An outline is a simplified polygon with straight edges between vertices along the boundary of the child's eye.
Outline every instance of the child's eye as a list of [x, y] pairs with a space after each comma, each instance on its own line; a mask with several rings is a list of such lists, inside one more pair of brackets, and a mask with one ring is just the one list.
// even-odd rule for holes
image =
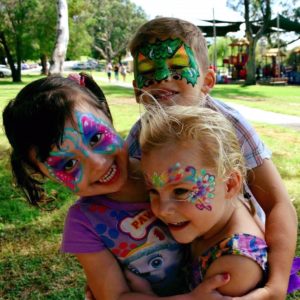
[[171, 65], [170, 69], [175, 70], [180, 70], [187, 67], [186, 65]]
[[159, 195], [159, 193], [154, 189], [150, 189], [148, 190], [150, 201], [154, 201]]
[[77, 160], [76, 159], [72, 159], [68, 161], [67, 161], [65, 165], [64, 166], [64, 171], [69, 172], [73, 170], [77, 163]]
[[189, 196], [191, 192], [191, 190], [183, 188], [177, 188], [173, 190], [174, 195], [176, 199], [183, 200], [187, 199]]
[[91, 147], [93, 147], [99, 143], [102, 139], [103, 134], [99, 132], [97, 133], [91, 137], [90, 141], [89, 143]]
[[148, 192], [150, 195], [158, 195], [158, 191], [157, 191], [154, 189], [149, 189]]

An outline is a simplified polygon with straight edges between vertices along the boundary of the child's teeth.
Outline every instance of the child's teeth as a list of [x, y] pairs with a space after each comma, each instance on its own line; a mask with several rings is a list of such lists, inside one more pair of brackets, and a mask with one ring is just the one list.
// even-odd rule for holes
[[185, 223], [187, 221], [181, 221], [183, 222], [170, 223], [174, 226], [179, 226]]
[[115, 164], [112, 165], [112, 166], [107, 173], [108, 174], [105, 174], [100, 180], [99, 178], [99, 182], [104, 183], [108, 182], [113, 178], [115, 174], [117, 169]]

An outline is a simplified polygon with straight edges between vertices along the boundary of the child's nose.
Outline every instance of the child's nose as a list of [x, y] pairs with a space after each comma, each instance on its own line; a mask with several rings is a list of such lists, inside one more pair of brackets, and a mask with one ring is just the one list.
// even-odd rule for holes
[[170, 215], [174, 214], [175, 210], [175, 209], [174, 205], [173, 200], [168, 197], [161, 197], [158, 212], [159, 216], [164, 217], [166, 217]]
[[92, 152], [90, 152], [88, 157], [89, 161], [89, 164], [91, 172], [97, 172], [102, 169], [106, 167], [107, 163], [107, 159], [108, 159], [107, 155], [103, 154], [96, 153]]
[[170, 70], [169, 70], [168, 66], [163, 66], [165, 67], [162, 67], [156, 70], [155, 75], [155, 80], [159, 82], [164, 80], [168, 80], [170, 78], [171, 74]]

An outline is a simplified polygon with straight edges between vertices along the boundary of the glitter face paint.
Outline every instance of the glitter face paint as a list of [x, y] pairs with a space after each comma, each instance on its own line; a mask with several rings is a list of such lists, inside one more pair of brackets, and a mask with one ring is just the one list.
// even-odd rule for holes
[[215, 176], [207, 173], [205, 169], [200, 169], [199, 175], [193, 166], [188, 166], [182, 169], [180, 163], [176, 163], [175, 165], [170, 167], [167, 171], [160, 174], [154, 173], [151, 179], [151, 183], [153, 187], [158, 189], [163, 187], [167, 184], [181, 183], [192, 183], [193, 185], [190, 190], [185, 196], [184, 198], [180, 197], [176, 200], [182, 201], [183, 200], [195, 204], [196, 207], [201, 210], [212, 210], [211, 199], [214, 198], [215, 182]]
[[84, 166], [78, 158], [78, 152], [88, 159], [90, 150], [91, 151], [98, 154], [112, 154], [114, 153], [123, 147], [124, 143], [121, 137], [115, 132], [111, 126], [101, 119], [90, 113], [84, 113], [76, 111], [76, 122], [78, 126], [78, 131], [70, 127], [65, 128], [63, 139], [63, 146], [57, 151], [51, 151], [49, 156], [46, 161], [45, 165], [51, 175], [63, 184], [75, 192], [79, 191], [78, 185], [82, 180], [84, 173]]
[[138, 88], [143, 88], [171, 77], [176, 80], [185, 80], [194, 87], [197, 82], [197, 80], [200, 75], [199, 71], [199, 67], [193, 52], [191, 48], [178, 38], [176, 39], [158, 40], [154, 43], [148, 43], [140, 48], [135, 59], [136, 61], [135, 66], [135, 77]]

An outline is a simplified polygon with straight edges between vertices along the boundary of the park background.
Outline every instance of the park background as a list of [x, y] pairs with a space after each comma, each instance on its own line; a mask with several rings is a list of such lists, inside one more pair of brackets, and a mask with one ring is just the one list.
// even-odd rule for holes
[[[83, 270], [72, 256], [61, 254], [59, 250], [64, 218], [68, 208], [76, 199], [68, 190], [47, 181], [47, 196], [54, 200], [50, 205], [40, 208], [32, 207], [27, 204], [22, 194], [15, 186], [11, 176], [9, 161], [9, 146], [4, 134], [1, 119], [0, 124], [0, 288], [0, 299], [82, 299], [85, 282]], [[124, 83], [121, 77], [118, 82], [113, 76], [109, 84], [104, 69], [106, 60], [94, 46], [105, 47], [109, 41], [112, 45], [112, 60], [119, 62], [127, 56], [126, 48], [121, 51], [114, 51], [122, 48], [120, 36], [128, 40], [139, 24], [144, 22], [148, 17], [144, 11], [129, 1], [116, 0], [112, 1], [88, 1], [75, 0], [68, 1], [69, 7], [70, 40], [66, 59], [76, 63], [97, 62], [97, 67], [85, 70], [94, 77], [104, 91], [112, 111], [116, 128], [124, 138], [140, 114], [140, 106], [135, 102], [133, 90], [128, 87], [132, 80], [132, 73], [128, 73]], [[8, 25], [7, 16], [0, 26], [0, 60], [6, 54], [1, 47], [1, 32], [6, 33], [8, 44], [17, 68], [20, 68], [20, 80], [14, 83], [11, 77], [0, 79], [0, 113], [9, 100], [15, 97], [19, 90], [28, 83], [40, 77], [40, 68], [29, 69], [26, 67], [36, 65], [42, 57], [50, 59], [55, 40], [55, 4], [47, 4], [43, 1], [26, 0], [22, 2], [25, 6], [13, 11], [20, 22], [15, 23], [14, 32]], [[253, 85], [245, 86], [242, 81], [234, 84], [218, 84], [212, 92], [212, 96], [229, 103], [236, 103], [251, 107], [300, 117], [300, 86], [277, 86]], [[252, 124], [273, 153], [273, 159], [284, 181], [299, 216], [300, 212], [300, 138], [299, 129], [265, 124], [263, 120]], [[231, 39], [218, 38], [217, 65], [222, 66], [222, 61]], [[284, 62], [295, 61], [294, 48], [282, 47], [286, 54]], [[21, 61], [13, 44], [15, 36], [22, 39]], [[287, 1], [290, 7], [283, 7], [281, 12], [293, 14], [294, 1]], [[128, 27], [130, 16], [128, 11], [132, 11], [138, 18], [132, 17], [133, 23]], [[300, 299], [300, 292], [287, 297], [287, 299]], [[256, 58], [258, 62], [263, 59], [258, 47]], [[1, 4], [12, 5], [15, 1], [3, 0]], [[214, 52], [212, 40], [209, 51], [211, 59]], [[277, 34], [273, 39], [273, 47], [278, 40]], [[3, 16], [3, 6], [0, 6], [0, 16]], [[300, 255], [300, 246], [298, 241], [297, 254]], [[45, 5], [50, 5], [44, 15]], [[62, 73], [66, 76], [72, 70]], [[279, 38], [285, 40], [285, 34]], [[110, 26], [111, 31], [105, 30]], [[126, 27], [127, 32], [121, 31]]]

